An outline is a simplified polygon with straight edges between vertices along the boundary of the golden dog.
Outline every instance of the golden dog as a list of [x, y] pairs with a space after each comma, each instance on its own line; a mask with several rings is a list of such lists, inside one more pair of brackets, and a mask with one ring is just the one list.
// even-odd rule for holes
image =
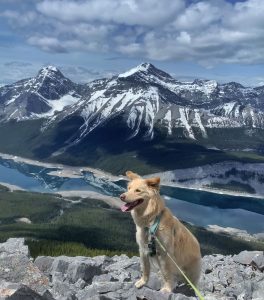
[[164, 280], [164, 284], [161, 290], [163, 292], [171, 292], [175, 286], [178, 280], [182, 279], [177, 268], [163, 250], [162, 250], [156, 242], [156, 255], [150, 257], [148, 247], [149, 237], [149, 233], [147, 229], [154, 223], [155, 218], [162, 213], [158, 229], [156, 235], [168, 252], [175, 260], [180, 267], [195, 285], [198, 281], [200, 276], [201, 260], [200, 246], [197, 240], [187, 228], [175, 217], [174, 217], [169, 209], [165, 207], [164, 202], [159, 193], [160, 177], [145, 179], [141, 178], [138, 174], [128, 171], [126, 174], [130, 180], [127, 192], [123, 193], [119, 198], [126, 204], [121, 207], [122, 211], [130, 211], [136, 226], [136, 239], [139, 246], [142, 274], [142, 278], [134, 284], [138, 289], [147, 283], [150, 275], [150, 259], [155, 259]]

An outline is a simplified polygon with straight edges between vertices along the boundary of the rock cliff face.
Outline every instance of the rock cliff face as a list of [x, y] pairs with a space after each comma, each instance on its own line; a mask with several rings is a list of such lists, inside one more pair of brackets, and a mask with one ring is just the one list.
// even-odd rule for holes
[[[147, 286], [138, 290], [134, 287], [134, 282], [140, 275], [139, 257], [128, 258], [124, 255], [111, 257], [101, 256], [92, 258], [86, 257], [68, 257], [64, 256], [56, 257], [39, 257], [34, 261], [30, 257], [28, 249], [23, 238], [18, 239], [12, 238], [0, 245], [0, 299], [19, 300], [52, 300], [56, 299], [67, 300], [97, 300], [126, 299], [135, 300], [139, 299], [156, 300], [195, 300], [193, 293], [184, 285], [179, 286], [174, 293], [164, 294], [158, 291], [161, 284], [158, 275], [153, 273]], [[248, 252], [244, 251], [234, 256], [212, 255], [203, 257], [202, 274], [199, 287], [206, 300], [247, 300], [251, 299], [258, 300], [264, 300], [264, 257], [263, 252], [257, 251]]]

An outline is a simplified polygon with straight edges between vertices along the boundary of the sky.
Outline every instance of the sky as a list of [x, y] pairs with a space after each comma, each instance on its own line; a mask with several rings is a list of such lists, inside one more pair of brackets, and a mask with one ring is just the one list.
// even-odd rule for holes
[[192, 80], [196, 78], [214, 79], [220, 82], [236, 81], [248, 86], [259, 86], [264, 84], [264, 0], [204, 0], [50, 0], [0, 0], [0, 84], [6, 84], [35, 75], [41, 67], [48, 65], [54, 65], [75, 82], [87, 82], [96, 78], [107, 77], [123, 72], [143, 62], [149, 62], [180, 80]]

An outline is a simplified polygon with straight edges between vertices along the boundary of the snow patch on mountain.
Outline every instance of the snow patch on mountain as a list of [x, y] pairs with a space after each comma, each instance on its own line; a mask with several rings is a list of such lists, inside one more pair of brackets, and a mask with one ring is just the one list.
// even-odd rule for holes
[[144, 63], [142, 64], [141, 64], [137, 66], [136, 67], [129, 70], [128, 71], [118, 75], [118, 78], [125, 78], [130, 76], [138, 72], [146, 72], [148, 69], [150, 65], [149, 63]]
[[207, 133], [203, 124], [202, 125], [201, 117], [199, 112], [200, 111], [196, 109], [194, 112], [195, 112], [195, 118], [200, 129], [203, 137], [205, 138], [209, 137], [207, 135]]
[[49, 112], [48, 113], [44, 113], [43, 112], [42, 117], [46, 118], [45, 117], [53, 116], [55, 112], [58, 112], [63, 111], [64, 108], [73, 104], [77, 102], [80, 98], [81, 97], [75, 96], [77, 95], [73, 96], [74, 92], [75, 91], [71, 91], [70, 93], [63, 96], [59, 99], [55, 100], [49, 100], [45, 99], [50, 108], [51, 108]]
[[190, 112], [189, 108], [179, 108], [180, 116], [180, 120], [182, 124], [185, 128], [189, 137], [189, 138], [194, 139], [195, 139], [193, 131], [189, 123], [188, 124], [189, 112]]
[[166, 113], [164, 117], [164, 120], [167, 121], [168, 134], [171, 135], [172, 133], [172, 113], [170, 109], [166, 112]]

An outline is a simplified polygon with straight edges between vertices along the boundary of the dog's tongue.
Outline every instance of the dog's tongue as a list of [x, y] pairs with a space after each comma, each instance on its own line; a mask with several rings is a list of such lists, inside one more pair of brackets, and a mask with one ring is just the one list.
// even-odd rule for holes
[[129, 211], [131, 205], [129, 204], [131, 203], [127, 203], [121, 206], [121, 210], [122, 212], [126, 212]]

